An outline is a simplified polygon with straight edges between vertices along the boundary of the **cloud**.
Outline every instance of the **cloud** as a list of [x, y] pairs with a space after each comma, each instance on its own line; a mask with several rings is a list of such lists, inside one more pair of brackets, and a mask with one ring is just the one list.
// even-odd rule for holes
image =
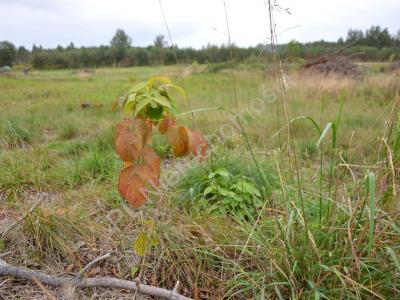
[[[46, 47], [54, 47], [59, 44], [66, 45], [72, 41], [78, 46], [108, 44], [117, 28], [122, 28], [131, 36], [134, 45], [145, 46], [151, 43], [157, 34], [167, 34], [158, 0], [16, 0], [12, 1], [0, 0], [0, 40], [8, 39], [16, 44], [31, 47], [33, 43], [40, 44]], [[398, 16], [400, 5], [397, 0], [342, 0], [330, 1], [308, 0], [304, 1], [292, 0], [282, 0], [278, 2], [282, 8], [289, 8], [291, 15], [281, 8], [275, 15], [278, 41], [285, 42], [294, 39], [301, 41], [324, 40], [335, 40], [345, 35], [350, 27], [364, 29], [374, 25], [380, 25], [388, 28], [393, 33], [399, 29]], [[161, 0], [174, 42], [181, 46], [189, 46], [200, 47], [209, 43], [223, 44], [228, 42], [227, 29], [223, 1], [207, 0]], [[232, 41], [241, 46], [255, 45], [261, 42], [268, 42], [269, 26], [268, 12], [265, 0], [248, 1], [238, 0], [226, 0], [229, 24]]]

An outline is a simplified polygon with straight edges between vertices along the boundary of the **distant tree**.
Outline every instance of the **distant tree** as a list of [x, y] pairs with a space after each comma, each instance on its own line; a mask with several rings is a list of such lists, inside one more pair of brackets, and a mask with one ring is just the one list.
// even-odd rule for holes
[[34, 44], [33, 44], [31, 53], [32, 52], [33, 53], [41, 51], [43, 51], [43, 47], [41, 46], [39, 46], [39, 47]]
[[0, 67], [3, 66], [12, 66], [14, 63], [17, 57], [17, 51], [14, 45], [10, 42], [6, 41], [2, 41], [1, 43], [0, 41]]
[[287, 48], [288, 57], [289, 61], [293, 62], [297, 60], [300, 56], [301, 52], [301, 44], [295, 40], [293, 40], [289, 42]]
[[163, 48], [168, 46], [168, 42], [166, 40], [164, 35], [157, 35], [154, 41], [154, 46], [158, 48]]
[[42, 69], [46, 68], [49, 64], [50, 63], [49, 59], [49, 55], [45, 53], [42, 51], [34, 51], [36, 52], [31, 52], [33, 53], [32, 64], [33, 68], [38, 69]]
[[17, 51], [17, 61], [20, 63], [26, 63], [28, 61], [30, 52], [24, 46], [20, 46]]
[[82, 63], [85, 68], [90, 66], [90, 55], [88, 49], [84, 47], [81, 47], [80, 56], [80, 62]]
[[131, 43], [131, 39], [122, 29], [118, 29], [115, 34], [110, 43], [114, 60], [114, 65], [122, 61], [128, 48], [130, 47]]
[[358, 42], [358, 43], [363, 41], [364, 39], [364, 35], [363, 31], [356, 29], [349, 29], [348, 33], [347, 34], [346, 43], [354, 43]]
[[382, 30], [380, 26], [372, 26], [371, 28], [366, 31], [365, 37], [365, 41], [366, 45], [375, 47], [379, 49], [392, 46], [393, 42], [392, 38], [387, 28], [385, 28]]
[[395, 35], [394, 38], [394, 42], [397, 47], [400, 47], [400, 28]]
[[71, 50], [75, 49], [74, 43], [73, 42], [69, 42], [71, 43], [66, 47], [67, 50]]
[[343, 45], [344, 43], [344, 39], [341, 37], [340, 37], [337, 42], [339, 45]]
[[57, 45], [57, 48], [56, 46], [57, 51], [63, 51], [64, 49], [61, 45]]

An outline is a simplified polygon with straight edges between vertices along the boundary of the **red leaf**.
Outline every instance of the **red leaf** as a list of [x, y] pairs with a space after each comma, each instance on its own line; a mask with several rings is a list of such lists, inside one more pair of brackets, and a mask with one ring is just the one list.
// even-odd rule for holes
[[200, 154], [203, 156], [205, 156], [208, 145], [207, 141], [204, 139], [200, 131], [196, 130], [194, 131], [192, 131], [190, 135], [189, 146], [191, 152], [194, 156], [198, 156]]
[[135, 167], [131, 166], [131, 167], [126, 168], [121, 171], [118, 184], [118, 188], [120, 193], [132, 206], [136, 208], [142, 205], [146, 201], [147, 197], [147, 193], [144, 182], [136, 173]]
[[148, 165], [140, 165], [139, 167], [138, 165], [137, 172], [138, 176], [146, 183], [148, 183], [155, 189], [158, 187], [159, 183], [159, 174], [158, 174]]
[[176, 123], [175, 119], [169, 117], [160, 121], [158, 125], [159, 132], [162, 134], [165, 134], [171, 126], [175, 126], [176, 124]]
[[136, 160], [139, 156], [142, 149], [142, 140], [138, 134], [136, 134], [128, 129], [124, 129], [118, 136], [116, 143], [116, 151], [117, 153], [123, 161], [127, 162]]
[[141, 165], [137, 166], [131, 164], [124, 168], [120, 173], [118, 184], [118, 188], [121, 195], [134, 207], [139, 207], [147, 200], [147, 193], [146, 186], [149, 185], [156, 189], [159, 184], [160, 170], [161, 159], [156, 154], [152, 148], [145, 148], [143, 151], [143, 161]]
[[119, 135], [123, 130], [127, 128], [131, 125], [133, 124], [133, 120], [125, 119], [124, 120], [117, 124], [116, 129], [115, 141], [116, 141]]
[[146, 119], [145, 122], [145, 123], [147, 127], [147, 131], [145, 137], [145, 143], [150, 140], [152, 133], [152, 127], [153, 123], [150, 119]]
[[159, 178], [160, 174], [161, 158], [158, 156], [152, 148], [145, 148], [143, 152], [143, 164], [150, 166], [152, 169], [158, 176]]
[[117, 125], [116, 140], [116, 151], [117, 153], [123, 161], [127, 162], [136, 160], [141, 154], [144, 145], [151, 136], [151, 129], [143, 120], [139, 119], [132, 120], [125, 120]]

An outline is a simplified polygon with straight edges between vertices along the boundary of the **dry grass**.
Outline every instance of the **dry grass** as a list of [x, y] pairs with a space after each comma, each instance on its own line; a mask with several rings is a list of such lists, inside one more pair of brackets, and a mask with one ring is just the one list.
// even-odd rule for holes
[[[316, 146], [319, 137], [312, 125], [302, 118], [293, 122], [293, 132], [297, 146], [309, 236], [305, 239], [305, 223], [300, 208], [296, 183], [292, 179], [289, 163], [278, 149], [275, 103], [267, 103], [263, 111], [251, 110], [252, 100], [258, 98], [265, 99], [265, 91], [273, 91], [271, 77], [259, 70], [237, 71], [239, 110], [249, 112], [242, 115], [244, 128], [261, 169], [268, 176], [269, 184], [265, 184], [255, 170], [248, 148], [230, 114], [224, 110], [210, 110], [194, 114], [198, 125], [205, 134], [215, 134], [214, 155], [191, 172], [186, 164], [168, 160], [163, 169], [164, 179], [175, 173], [190, 187], [201, 181], [208, 170], [224, 167], [241, 177], [246, 171], [260, 190], [264, 188], [264, 201], [270, 200], [254, 228], [255, 220], [237, 220], [227, 215], [209, 214], [198, 208], [187, 189], [173, 183], [164, 188], [162, 198], [153, 197], [142, 210], [132, 211], [126, 209], [116, 190], [116, 181], [120, 164], [113, 150], [113, 127], [121, 116], [110, 111], [111, 101], [134, 82], [158, 73], [178, 76], [179, 70], [174, 66], [162, 68], [102, 69], [83, 77], [68, 71], [37, 72], [23, 78], [0, 78], [0, 101], [3, 106], [0, 116], [1, 147], [0, 168], [0, 229], [6, 228], [29, 210], [37, 195], [49, 195], [46, 199], [0, 241], [0, 253], [12, 252], [3, 258], [11, 264], [44, 270], [53, 274], [66, 273], [77, 274], [82, 267], [100, 255], [111, 252], [112, 256], [91, 269], [90, 276], [108, 275], [131, 280], [137, 277], [142, 282], [172, 289], [178, 279], [182, 284], [181, 293], [203, 299], [234, 298], [289, 298], [306, 299], [318, 297], [355, 299], [387, 297], [400, 294], [396, 265], [389, 249], [398, 257], [400, 242], [398, 200], [388, 188], [392, 183], [392, 175], [398, 176], [398, 162], [393, 158], [394, 172], [390, 167], [387, 151], [381, 151], [378, 161], [379, 140], [388, 131], [386, 126], [399, 85], [399, 78], [390, 73], [366, 75], [362, 80], [314, 76], [306, 77], [290, 71], [287, 98], [292, 117], [311, 116], [322, 129], [329, 122], [335, 122], [342, 102], [343, 106], [335, 151], [332, 197], [328, 196], [331, 134], [324, 139], [323, 149], [322, 176], [319, 172], [320, 154]], [[191, 65], [182, 83], [188, 92], [192, 108], [233, 107], [234, 99], [230, 74], [209, 72]], [[44, 298], [46, 293], [38, 286], [2, 277], [0, 284], [1, 297]], [[136, 257], [133, 248], [134, 241], [148, 219], [155, 221], [158, 241], [145, 258]], [[372, 250], [368, 251], [370, 218], [365, 175], [378, 168], [383, 170], [377, 173], [376, 220]], [[129, 297], [125, 292], [96, 290], [76, 291], [77, 298], [110, 299]], [[324, 222], [320, 228], [318, 217], [319, 183], [321, 175]], [[89, 101], [103, 105], [82, 110], [80, 103]], [[228, 123], [236, 129], [219, 141], [222, 132], [229, 132]], [[48, 288], [50, 293], [60, 297], [65, 292]], [[190, 114], [183, 117], [181, 121], [193, 125]], [[228, 164], [221, 157], [233, 158], [236, 163]], [[182, 102], [182, 111], [189, 111], [189, 104]], [[393, 145], [389, 138], [388, 145], [395, 158]], [[326, 209], [329, 202], [332, 206], [329, 215]], [[391, 124], [398, 122], [396, 115]]]

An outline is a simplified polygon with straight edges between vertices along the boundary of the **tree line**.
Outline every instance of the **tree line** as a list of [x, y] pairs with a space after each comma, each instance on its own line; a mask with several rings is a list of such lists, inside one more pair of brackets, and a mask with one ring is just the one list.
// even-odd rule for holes
[[[253, 47], [242, 47], [223, 45], [219, 46], [210, 44], [200, 49], [172, 47], [168, 43], [163, 35], [157, 36], [152, 45], [145, 47], [138, 47], [132, 46], [132, 40], [122, 29], [118, 29], [109, 44], [96, 47], [75, 47], [72, 42], [66, 47], [59, 46], [54, 49], [47, 49], [34, 45], [30, 51], [23, 46], [17, 47], [8, 41], [0, 41], [0, 66], [11, 66], [18, 64], [29, 66], [40, 69], [92, 68], [114, 66], [122, 66], [169, 65], [179, 63], [189, 64], [194, 63], [217, 63], [231, 61], [231, 49], [235, 61], [242, 61], [267, 60], [271, 59], [271, 46], [259, 44]], [[400, 30], [394, 35], [390, 34], [387, 28], [382, 28], [378, 26], [373, 26], [364, 32], [357, 29], [350, 29], [346, 38], [340, 38], [335, 42], [319, 41], [307, 43], [300, 43], [294, 40], [286, 44], [279, 45], [275, 48], [284, 60], [293, 61], [314, 58], [327, 54], [351, 56], [360, 60], [377, 61], [400, 60]]]

